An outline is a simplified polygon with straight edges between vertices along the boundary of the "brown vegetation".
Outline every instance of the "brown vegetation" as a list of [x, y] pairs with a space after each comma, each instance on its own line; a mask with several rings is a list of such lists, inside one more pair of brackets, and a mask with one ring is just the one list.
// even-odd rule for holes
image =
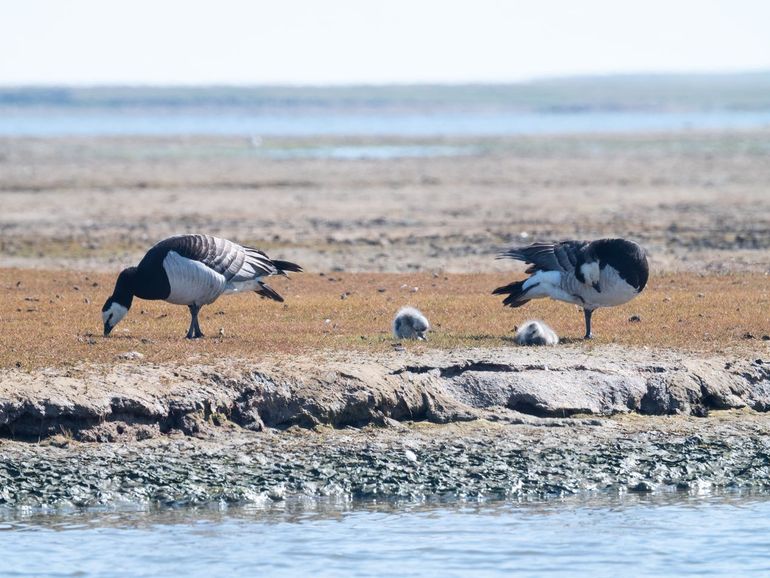
[[[409, 303], [422, 309], [435, 327], [427, 343], [406, 345], [410, 348], [444, 348], [512, 345], [513, 327], [529, 318], [544, 318], [566, 342], [587, 348], [609, 343], [638, 347], [675, 348], [693, 352], [737, 352], [745, 355], [770, 349], [770, 277], [759, 274], [721, 275], [669, 274], [654, 276], [642, 296], [622, 307], [600, 310], [595, 317], [595, 342], [582, 343], [583, 316], [574, 306], [545, 300], [535, 301], [518, 310], [504, 309], [499, 298], [489, 294], [494, 287], [520, 277], [522, 273], [462, 275], [347, 273], [309, 273], [294, 275], [291, 280], [277, 279], [271, 284], [287, 299], [285, 305], [260, 299], [255, 295], [227, 296], [201, 311], [201, 326], [207, 337], [196, 342], [183, 339], [190, 319], [186, 308], [165, 303], [136, 300], [129, 314], [108, 339], [101, 336], [101, 306], [113, 288], [114, 274], [0, 269], [0, 367], [39, 368], [110, 362], [129, 350], [143, 354], [145, 363], [176, 362], [203, 362], [217, 358], [257, 358], [327, 349], [385, 351], [393, 348], [389, 325], [398, 307]], [[638, 314], [640, 321], [629, 320]]]

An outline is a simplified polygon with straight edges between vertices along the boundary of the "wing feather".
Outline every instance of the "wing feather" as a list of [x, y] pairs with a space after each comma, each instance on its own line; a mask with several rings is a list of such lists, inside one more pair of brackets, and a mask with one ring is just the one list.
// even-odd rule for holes
[[574, 270], [582, 252], [589, 243], [584, 241], [565, 241], [553, 243], [535, 243], [529, 246], [509, 249], [499, 255], [498, 258], [511, 258], [532, 265], [527, 269], [527, 273], [533, 273], [537, 271], [549, 271], [570, 272]]
[[143, 261], [158, 258], [162, 259], [168, 251], [173, 251], [184, 257], [200, 262], [225, 277], [226, 281], [241, 282], [278, 274], [285, 274], [285, 271], [302, 271], [301, 267], [292, 263], [284, 261], [272, 261], [263, 251], [250, 247], [245, 247], [228, 240], [208, 235], [191, 234], [170, 237], [160, 242], [150, 250]]

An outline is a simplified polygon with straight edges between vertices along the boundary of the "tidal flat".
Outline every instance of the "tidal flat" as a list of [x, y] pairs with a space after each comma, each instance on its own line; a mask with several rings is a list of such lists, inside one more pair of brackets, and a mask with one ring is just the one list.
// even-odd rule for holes
[[[234, 137], [0, 138], [0, 474], [5, 507], [53, 508], [260, 502], [337, 496], [343, 499], [454, 497], [539, 498], [572, 494], [746, 489], [766, 491], [770, 394], [770, 197], [769, 134], [765, 130], [676, 134], [425, 138], [266, 138], [258, 142]], [[204, 309], [201, 320], [207, 338], [191, 343], [183, 339], [187, 311], [171, 305], [139, 301], [111, 339], [100, 336], [99, 310], [119, 269], [135, 263], [156, 240], [179, 232], [207, 232], [263, 248], [272, 256], [299, 262], [307, 272], [276, 283], [286, 305], [261, 302], [254, 296], [227, 297]], [[506, 246], [545, 239], [629, 236], [647, 248], [652, 269], [650, 287], [626, 306], [597, 312], [594, 343], [581, 341], [581, 314], [569, 305], [539, 301], [517, 311], [504, 310], [490, 290], [524, 275], [522, 266], [494, 258]], [[426, 344], [395, 344], [387, 333], [393, 313], [406, 303], [421, 307], [435, 327]], [[543, 318], [564, 338], [556, 349], [519, 348], [512, 343], [514, 326], [530, 318]], [[379, 159], [365, 151], [385, 146], [396, 153]], [[423, 146], [427, 154], [405, 154]]]

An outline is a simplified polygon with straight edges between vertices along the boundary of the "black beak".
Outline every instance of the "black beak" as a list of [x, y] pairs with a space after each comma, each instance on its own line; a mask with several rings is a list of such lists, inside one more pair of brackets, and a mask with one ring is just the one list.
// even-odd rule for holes
[[427, 335], [424, 333], [418, 333], [418, 340], [420, 340], [427, 341], [428, 339]]
[[599, 293], [601, 293], [601, 289], [599, 283], [600, 282], [594, 282], [592, 285], [595, 291]]
[[112, 329], [112, 328], [106, 321], [104, 324], [104, 335], [105, 337], [109, 335]]

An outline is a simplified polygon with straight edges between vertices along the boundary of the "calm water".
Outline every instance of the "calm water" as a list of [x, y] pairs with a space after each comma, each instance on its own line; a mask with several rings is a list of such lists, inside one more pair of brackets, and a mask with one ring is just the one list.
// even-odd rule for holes
[[463, 111], [447, 112], [406, 111], [385, 113], [375, 111], [365, 114], [337, 110], [330, 113], [294, 111], [269, 114], [234, 112], [227, 109], [191, 111], [184, 109], [167, 111], [106, 109], [93, 111], [70, 109], [0, 111], [0, 136], [39, 136], [174, 135], [298, 136], [453, 136], [496, 136], [528, 134], [651, 132], [665, 132], [689, 130], [754, 129], [770, 127], [770, 110], [723, 110], [664, 112], [648, 111], [570, 112]]
[[545, 502], [534, 504], [439, 505], [435, 506], [354, 505], [338, 506], [309, 505], [217, 511], [184, 510], [149, 513], [103, 513], [35, 516], [0, 521], [0, 576], [202, 576], [511, 576], [674, 576], [770, 576], [770, 497], [727, 496], [693, 498], [676, 494], [669, 496], [633, 496]]

